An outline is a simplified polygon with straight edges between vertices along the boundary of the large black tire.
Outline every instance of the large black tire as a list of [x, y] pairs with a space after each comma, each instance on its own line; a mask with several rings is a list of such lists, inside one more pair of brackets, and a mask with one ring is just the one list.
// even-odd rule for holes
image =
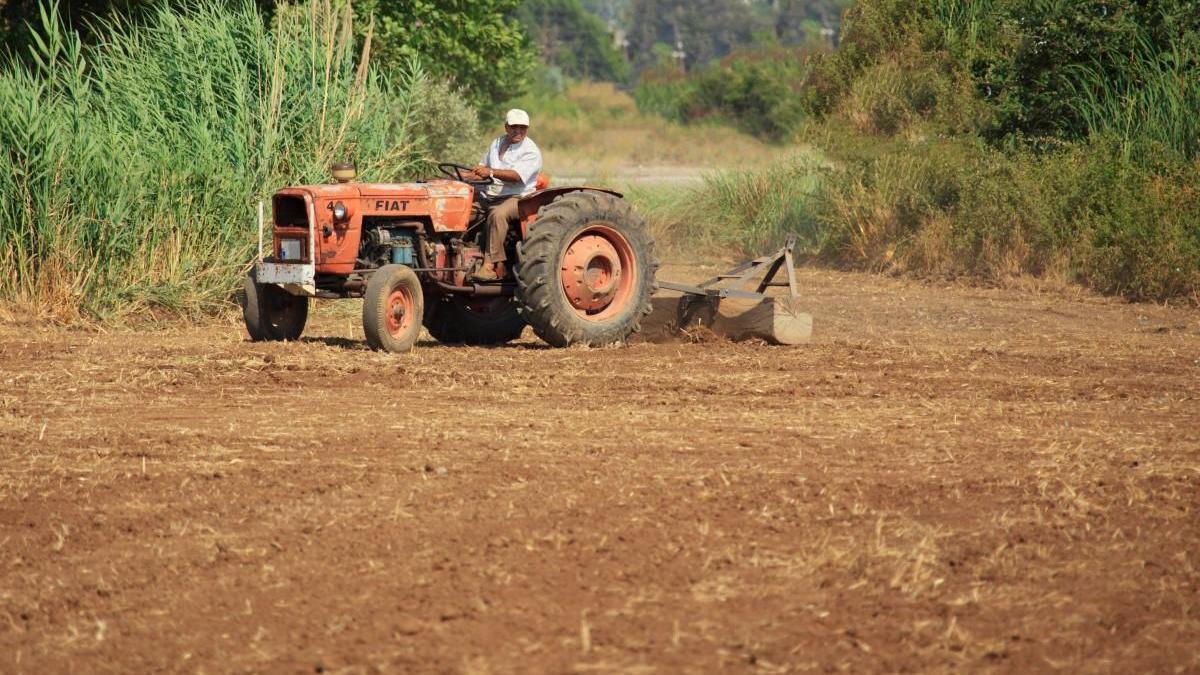
[[389, 264], [375, 271], [368, 282], [364, 296], [363, 313], [363, 325], [366, 341], [372, 349], [398, 353], [411, 351], [419, 336], [422, 322], [424, 300], [419, 279], [412, 269], [404, 265]]
[[[625, 201], [613, 195], [594, 191], [576, 191], [562, 196], [542, 208], [525, 241], [521, 243], [516, 274], [518, 285], [517, 301], [520, 313], [540, 338], [557, 348], [577, 344], [599, 346], [622, 342], [632, 333], [640, 329], [640, 319], [651, 311], [651, 297], [656, 289], [655, 275], [658, 267], [653, 242], [643, 221]], [[576, 252], [574, 248], [597, 240], [612, 250], [611, 254], [587, 256]], [[567, 286], [585, 284], [589, 295], [584, 301], [568, 295]], [[589, 275], [594, 272], [604, 281], [593, 290]], [[573, 278], [568, 268], [582, 270]], [[592, 269], [597, 260], [603, 269]], [[615, 260], [620, 264], [614, 265], [604, 262]]]
[[292, 295], [274, 284], [261, 284], [256, 281], [255, 272], [252, 268], [245, 278], [242, 301], [244, 322], [252, 341], [294, 341], [300, 337], [306, 324], [309, 305], [307, 297]]
[[477, 345], [496, 345], [503, 344], [519, 338], [527, 324], [518, 312], [517, 305], [509, 298], [504, 297], [473, 299], [457, 295], [451, 295], [432, 300], [425, 319], [425, 326], [432, 337], [442, 343]]

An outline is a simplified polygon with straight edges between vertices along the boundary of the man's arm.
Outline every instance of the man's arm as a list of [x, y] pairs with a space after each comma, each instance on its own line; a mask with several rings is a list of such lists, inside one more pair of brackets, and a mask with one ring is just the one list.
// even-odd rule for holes
[[505, 182], [510, 182], [523, 183], [524, 181], [516, 170], [508, 169], [493, 169], [481, 164], [473, 168], [473, 172], [478, 179], [482, 179], [495, 178]]
[[516, 160], [514, 169], [494, 169], [484, 166], [475, 167], [477, 172], [482, 170], [481, 177], [494, 177], [508, 183], [517, 183], [524, 184], [541, 170], [541, 157], [540, 152], [532, 150], [524, 153]]

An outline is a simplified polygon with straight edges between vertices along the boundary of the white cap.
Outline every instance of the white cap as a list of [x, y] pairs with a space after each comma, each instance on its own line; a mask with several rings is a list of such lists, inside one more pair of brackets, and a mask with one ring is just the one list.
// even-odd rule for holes
[[528, 126], [530, 123], [530, 119], [528, 113], [523, 110], [514, 108], [509, 110], [506, 114], [506, 124], [511, 125], [521, 125]]

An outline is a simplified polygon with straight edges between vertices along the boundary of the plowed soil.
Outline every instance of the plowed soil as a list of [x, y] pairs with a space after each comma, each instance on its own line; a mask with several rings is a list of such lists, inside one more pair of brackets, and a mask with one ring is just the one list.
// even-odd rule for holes
[[[1200, 671], [1200, 313], [1053, 291], [935, 285], [803, 269], [799, 277], [814, 316], [814, 343], [790, 348], [728, 343], [706, 335], [602, 349], [550, 350], [531, 335], [503, 349], [452, 347], [425, 342], [409, 356], [367, 352], [352, 302], [322, 306], [299, 343], [250, 344], [237, 320], [150, 331], [80, 331], [16, 324], [0, 326], [0, 672], [463, 672]], [[703, 277], [714, 270], [675, 266], [664, 278]]]

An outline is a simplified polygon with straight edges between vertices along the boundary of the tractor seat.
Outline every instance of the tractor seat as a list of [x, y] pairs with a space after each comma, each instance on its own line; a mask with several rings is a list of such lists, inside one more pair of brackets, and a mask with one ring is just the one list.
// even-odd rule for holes
[[549, 187], [550, 181], [550, 176], [543, 172], [539, 172], [536, 179], [535, 186], [535, 190], [541, 190], [545, 189]]

